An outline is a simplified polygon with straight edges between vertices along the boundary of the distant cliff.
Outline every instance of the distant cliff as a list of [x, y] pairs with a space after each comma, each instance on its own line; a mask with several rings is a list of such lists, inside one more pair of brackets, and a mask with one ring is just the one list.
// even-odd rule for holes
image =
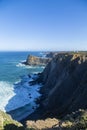
[[68, 113], [72, 113], [70, 112], [75, 111], [79, 109], [79, 108], [83, 108], [83, 109], [87, 108], [87, 56], [86, 54], [78, 53], [75, 54], [71, 53], [66, 53], [62, 54], [58, 54], [53, 58], [51, 62], [50, 61], [41, 75], [41, 79], [43, 83], [43, 87], [41, 90], [41, 91], [43, 94], [43, 103], [42, 103], [45, 108], [49, 111], [48, 114], [50, 113], [54, 115], [59, 116], [65, 115]]
[[25, 63], [24, 61], [24, 64], [29, 65], [45, 65], [52, 59], [48, 58], [44, 58], [30, 55], [29, 54]]

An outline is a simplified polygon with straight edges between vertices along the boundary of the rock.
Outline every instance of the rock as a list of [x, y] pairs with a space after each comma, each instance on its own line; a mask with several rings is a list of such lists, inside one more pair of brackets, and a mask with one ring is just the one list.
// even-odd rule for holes
[[25, 61], [24, 64], [29, 65], [34, 65], [32, 66], [38, 65], [42, 66], [47, 64], [51, 59], [49, 58], [44, 58], [30, 55], [27, 57], [26, 63]]
[[49, 118], [45, 120], [37, 120], [36, 122], [34, 121], [27, 121], [27, 128], [31, 128], [35, 130], [44, 130], [42, 129], [46, 130], [48, 128], [49, 129], [58, 124], [59, 122], [59, 120], [54, 118], [53, 119]]
[[63, 116], [70, 112], [75, 111], [81, 108], [83, 109], [87, 108], [87, 71], [87, 54], [79, 53], [63, 53], [61, 54], [57, 54], [48, 64], [42, 73], [42, 80], [44, 85], [43, 86], [41, 89], [41, 91], [45, 97], [43, 100], [43, 104], [46, 109], [50, 111], [50, 113], [54, 115], [60, 117], [58, 116]]

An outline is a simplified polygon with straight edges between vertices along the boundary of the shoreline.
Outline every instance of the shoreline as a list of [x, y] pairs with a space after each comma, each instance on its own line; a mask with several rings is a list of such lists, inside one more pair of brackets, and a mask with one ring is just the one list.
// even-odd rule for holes
[[47, 118], [49, 116], [47, 115], [46, 114], [47, 110], [45, 109], [42, 103], [44, 96], [42, 92], [41, 93], [41, 89], [40, 87], [40, 91], [39, 91], [41, 95], [40, 99], [38, 100], [37, 98], [36, 104], [40, 104], [39, 105], [38, 109], [37, 107], [35, 111], [30, 114], [26, 117], [19, 121], [25, 126], [26, 126], [26, 121], [30, 120], [35, 121], [43, 119], [41, 120], [43, 120]]
[[40, 108], [39, 104], [40, 105], [39, 101], [41, 100], [42, 95], [40, 91], [40, 90], [42, 86], [42, 85], [36, 82], [37, 79], [39, 75], [38, 76], [39, 72], [38, 74], [28, 75], [28, 77], [32, 80], [29, 80], [29, 85], [31, 88], [32, 90], [32, 94], [30, 91], [29, 95], [29, 99], [30, 101], [33, 95], [33, 92], [36, 91], [36, 96], [34, 94], [34, 97], [36, 97], [35, 99], [30, 102], [31, 103], [25, 104], [25, 105], [15, 109], [8, 112], [5, 112], [9, 114], [10, 114], [12, 118], [16, 120], [21, 122], [22, 120], [26, 120], [27, 116], [28, 117], [38, 109], [39, 106]]

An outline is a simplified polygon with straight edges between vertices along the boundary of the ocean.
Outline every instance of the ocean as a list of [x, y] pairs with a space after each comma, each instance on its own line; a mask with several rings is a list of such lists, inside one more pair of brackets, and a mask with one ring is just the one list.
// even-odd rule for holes
[[[44, 68], [42, 65], [42, 67], [38, 66], [26, 66], [20, 63], [24, 61], [25, 61], [28, 55], [31, 54], [37, 56], [43, 56], [43, 53], [39, 52], [0, 52], [0, 110], [10, 113], [13, 118], [19, 121], [27, 116], [33, 112], [38, 106], [35, 102], [37, 98], [39, 98], [41, 96], [39, 92], [41, 85], [36, 84], [38, 85], [31, 86], [29, 85], [29, 81], [32, 81], [32, 78], [36, 78], [34, 74], [39, 73], [37, 72], [42, 72]], [[29, 78], [29, 75], [31, 75], [31, 78]]]

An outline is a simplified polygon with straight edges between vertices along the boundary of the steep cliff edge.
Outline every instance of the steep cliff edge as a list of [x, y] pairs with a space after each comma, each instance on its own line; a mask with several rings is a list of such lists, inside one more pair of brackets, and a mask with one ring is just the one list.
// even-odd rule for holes
[[86, 103], [87, 97], [87, 56], [86, 54], [76, 53], [78, 54], [73, 54], [69, 53], [71, 54], [59, 54], [55, 56], [51, 62], [49, 62], [42, 74], [41, 76], [42, 76], [43, 87], [41, 91], [42, 92], [44, 96], [43, 103], [42, 103], [45, 108], [49, 111], [48, 114], [48, 116], [50, 112], [52, 114], [50, 115], [55, 115], [57, 116], [64, 115], [73, 111], [75, 111], [79, 109], [80, 108], [84, 109], [87, 108], [87, 101]]
[[48, 58], [44, 58], [30, 55], [29, 54], [25, 63], [24, 61], [24, 64], [29, 65], [45, 65], [52, 59]]

